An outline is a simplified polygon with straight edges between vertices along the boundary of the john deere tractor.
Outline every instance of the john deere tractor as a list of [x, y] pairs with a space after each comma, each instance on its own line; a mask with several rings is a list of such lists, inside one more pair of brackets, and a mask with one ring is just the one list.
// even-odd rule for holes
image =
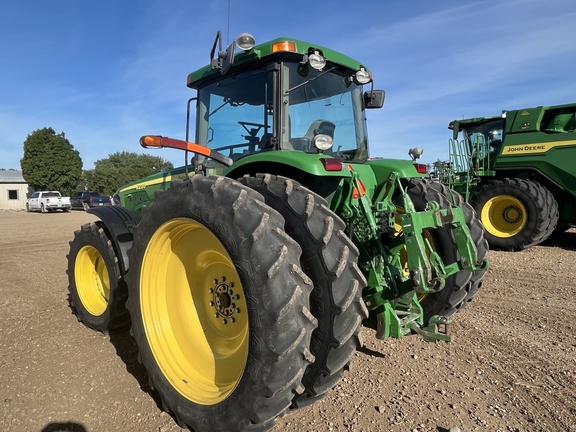
[[379, 339], [417, 334], [430, 341], [449, 340], [450, 317], [469, 303], [480, 287], [487, 265], [487, 245], [481, 223], [460, 195], [426, 178], [426, 167], [410, 161], [369, 158], [365, 112], [382, 106], [385, 92], [372, 89], [372, 74], [366, 66], [333, 50], [291, 38], [280, 38], [256, 46], [253, 37], [245, 33], [224, 50], [219, 32], [210, 52], [210, 64], [188, 75], [187, 86], [198, 93], [188, 103], [188, 112], [195, 108], [195, 139], [189, 139], [189, 114], [184, 140], [146, 134], [139, 143], [146, 148], [170, 148], [183, 150], [185, 165], [121, 187], [115, 195], [115, 206], [89, 210], [100, 219], [75, 232], [68, 257], [70, 303], [80, 322], [105, 334], [130, 327], [152, 387], [180, 425], [197, 431], [267, 430], [273, 426], [276, 416], [318, 400], [340, 380], [360, 342], [361, 324], [374, 329]]
[[[453, 130], [453, 138], [450, 142], [450, 161], [443, 171], [443, 181], [450, 187], [461, 193], [477, 212], [486, 230], [486, 237], [492, 249], [518, 251], [543, 242], [555, 231], [565, 231], [576, 223], [576, 170], [574, 166], [576, 155], [576, 104], [503, 111], [502, 116], [474, 118], [450, 122], [449, 128]], [[462, 139], [458, 141], [458, 134], [462, 132]]]

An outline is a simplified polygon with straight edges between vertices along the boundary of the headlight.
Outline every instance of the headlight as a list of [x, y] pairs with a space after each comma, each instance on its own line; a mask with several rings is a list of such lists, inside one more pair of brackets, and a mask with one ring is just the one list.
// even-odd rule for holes
[[316, 51], [316, 52], [313, 53], [309, 55], [308, 60], [311, 67], [318, 70], [322, 70], [326, 65], [326, 59]]
[[255, 40], [253, 36], [251, 34], [247, 33], [243, 33], [238, 36], [236, 42], [239, 48], [245, 51], [247, 51], [253, 48], [255, 44]]
[[324, 134], [319, 134], [314, 137], [314, 146], [320, 150], [327, 150], [331, 148], [333, 144], [333, 139], [331, 136]]
[[362, 68], [356, 72], [355, 77], [355, 81], [359, 84], [365, 84], [371, 81], [371, 74], [363, 68]]

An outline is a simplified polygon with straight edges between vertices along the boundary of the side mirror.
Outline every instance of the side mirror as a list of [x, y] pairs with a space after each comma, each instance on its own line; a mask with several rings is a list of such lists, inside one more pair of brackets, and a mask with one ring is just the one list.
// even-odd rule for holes
[[383, 106], [385, 96], [385, 92], [382, 90], [372, 90], [364, 93], [364, 105], [365, 109], [369, 109], [380, 108]]
[[[221, 33], [219, 30], [215, 39], [213, 45], [212, 49], [210, 53], [211, 65], [211, 69], [221, 69], [221, 75], [225, 75], [230, 69], [234, 62], [236, 46], [236, 40], [225, 49], [227, 50], [222, 50], [222, 38]], [[218, 51], [216, 49], [218, 45]]]
[[236, 42], [234, 41], [227, 47], [226, 51], [218, 53], [223, 56], [222, 62], [221, 75], [225, 75], [229, 70], [232, 66], [234, 62], [236, 46]]
[[453, 130], [453, 139], [456, 140], [457, 140], [459, 132], [459, 125], [460, 127], [459, 121], [458, 121], [454, 120], [456, 121], [451, 122], [449, 128]]

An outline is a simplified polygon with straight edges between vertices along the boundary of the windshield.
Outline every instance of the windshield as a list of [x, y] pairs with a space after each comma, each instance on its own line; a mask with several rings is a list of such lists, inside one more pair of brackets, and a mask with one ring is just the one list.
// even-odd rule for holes
[[197, 138], [198, 143], [219, 151], [235, 160], [245, 155], [267, 148], [271, 148], [273, 129], [272, 113], [273, 115], [272, 75], [264, 70], [255, 70], [222, 79], [199, 90], [197, 107], [198, 111]]
[[323, 152], [348, 160], [362, 160], [367, 158], [367, 144], [362, 97], [362, 88], [351, 81], [349, 75], [343, 75], [334, 68], [321, 71], [294, 63], [285, 63], [283, 70], [283, 91], [284, 123], [282, 141], [282, 147], [312, 153], [319, 153], [312, 140], [316, 134], [329, 134], [333, 139], [333, 145], [331, 149]]
[[[303, 68], [301, 64], [287, 62], [280, 65], [280, 71], [275, 68], [244, 71], [235, 75], [223, 78], [198, 90], [196, 137], [198, 143], [220, 152], [234, 160], [253, 153], [275, 149], [319, 153], [318, 149], [314, 144], [314, 137], [319, 134], [328, 135], [333, 139], [333, 146], [322, 152], [349, 161], [361, 161], [368, 158], [362, 88], [352, 82], [349, 71], [342, 73], [334, 68], [325, 68], [324, 72], [310, 68]], [[282, 105], [282, 111], [275, 108], [278, 104]]]
[[[500, 118], [466, 128], [463, 129], [465, 138], [466, 138], [469, 146], [472, 151], [476, 150], [476, 152], [484, 153], [488, 151], [488, 148], [495, 150], [499, 148], [502, 142], [502, 135], [504, 123], [504, 119]], [[479, 150], [483, 148], [483, 152]]]

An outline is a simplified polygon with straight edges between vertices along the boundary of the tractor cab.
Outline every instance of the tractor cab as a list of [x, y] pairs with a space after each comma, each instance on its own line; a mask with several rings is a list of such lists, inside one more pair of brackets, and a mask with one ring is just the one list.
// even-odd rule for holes
[[[271, 151], [295, 151], [338, 158], [346, 162], [364, 162], [368, 157], [368, 145], [365, 117], [365, 108], [379, 108], [383, 105], [384, 92], [372, 90], [364, 93], [362, 86], [372, 82], [371, 73], [363, 66], [350, 58], [322, 47], [291, 39], [281, 38], [260, 45], [244, 46], [245, 51], [235, 54], [233, 46], [225, 51], [211, 52], [211, 64], [189, 75], [187, 86], [197, 90], [196, 111], [196, 133], [195, 142], [225, 155], [235, 162], [245, 157]], [[205, 164], [204, 158], [197, 158], [196, 164]], [[221, 41], [219, 34], [214, 44]]]

